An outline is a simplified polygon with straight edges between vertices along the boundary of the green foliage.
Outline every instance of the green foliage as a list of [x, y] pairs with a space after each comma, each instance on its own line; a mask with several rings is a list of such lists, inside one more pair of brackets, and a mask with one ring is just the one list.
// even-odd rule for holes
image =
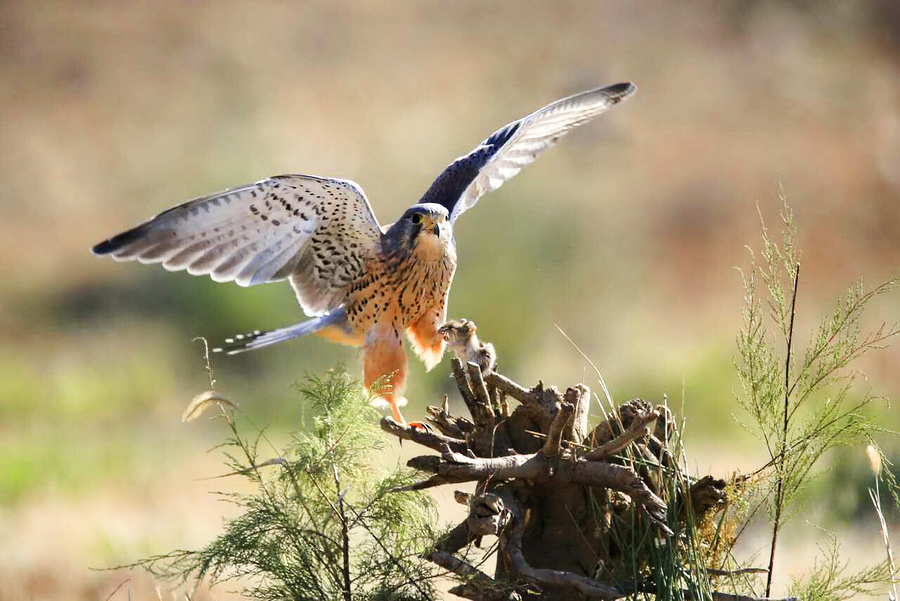
[[[631, 598], [657, 601], [680, 600], [702, 601], [710, 598], [713, 587], [705, 570], [707, 551], [712, 534], [697, 522], [690, 507], [690, 478], [686, 477], [687, 469], [685, 451], [679, 429], [675, 429], [676, 437], [669, 440], [669, 454], [677, 463], [666, 467], [631, 448], [624, 452], [625, 463], [637, 473], [648, 474], [660, 495], [666, 502], [667, 527], [675, 533], [665, 540], [660, 540], [658, 528], [645, 519], [629, 502], [625, 511], [616, 511], [614, 501], [610, 503], [613, 511], [610, 532], [619, 557], [604, 566], [607, 571], [596, 576], [615, 582], [651, 582], [653, 587], [633, 593]], [[594, 511], [603, 511], [598, 504]]]
[[[868, 351], [879, 348], [900, 333], [900, 328], [883, 324], [868, 333], [862, 333], [861, 322], [865, 308], [875, 297], [897, 288], [900, 276], [867, 291], [861, 281], [849, 288], [830, 314], [812, 332], [806, 348], [798, 352], [794, 344], [794, 319], [796, 314], [800, 269], [800, 259], [791, 209], [785, 201], [782, 214], [783, 229], [780, 243], [772, 238], [763, 223], [763, 247], [759, 262], [751, 250], [750, 273], [742, 273], [745, 289], [744, 326], [737, 339], [740, 360], [736, 366], [741, 388], [736, 397], [751, 419], [744, 426], [765, 444], [770, 461], [755, 474], [764, 477], [754, 494], [768, 504], [773, 530], [769, 570], [773, 564], [778, 531], [783, 523], [802, 506], [803, 493], [814, 476], [813, 468], [825, 452], [840, 446], [857, 445], [869, 441], [882, 429], [863, 410], [878, 398], [867, 391], [859, 392], [855, 386], [858, 374], [850, 365]], [[851, 591], [852, 578], [846, 582], [837, 580], [836, 563], [830, 560], [822, 563], [820, 572], [815, 572], [810, 585]], [[770, 336], [766, 323], [772, 323], [778, 332], [777, 338]]]
[[[224, 414], [232, 435], [223, 446], [233, 474], [248, 479], [256, 489], [250, 494], [226, 494], [243, 512], [226, 524], [223, 534], [198, 551], [177, 551], [138, 562], [156, 575], [198, 582], [207, 576], [212, 583], [238, 578], [245, 582], [244, 594], [256, 599], [290, 599], [431, 600], [433, 570], [417, 556], [433, 542], [435, 516], [430, 498], [420, 493], [392, 493], [392, 489], [412, 483], [400, 470], [381, 477], [373, 471], [372, 458], [384, 447], [383, 439], [371, 421], [374, 413], [362, 395], [360, 385], [341, 371], [331, 371], [323, 378], [308, 377], [299, 390], [312, 414], [308, 431], [293, 434], [287, 448], [277, 454], [263, 431], [251, 440], [243, 435], [233, 413]], [[262, 460], [260, 446], [270, 447], [275, 456]]]
[[[871, 332], [862, 335], [860, 323], [865, 307], [876, 297], [897, 288], [899, 277], [866, 291], [861, 281], [850, 287], [829, 316], [812, 332], [808, 346], [801, 354], [790, 345], [799, 271], [799, 252], [795, 245], [796, 232], [790, 207], [785, 203], [782, 215], [784, 226], [781, 246], [771, 237], [763, 224], [762, 264], [751, 253], [751, 271], [743, 276], [745, 291], [744, 327], [736, 340], [741, 360], [736, 366], [742, 390], [737, 394], [738, 401], [753, 419], [744, 425], [764, 443], [771, 459], [768, 467], [774, 467], [773, 482], [782, 481], [784, 506], [789, 506], [809, 481], [810, 471], [817, 460], [827, 451], [838, 446], [865, 442], [880, 430], [876, 422], [861, 411], [878, 398], [865, 391], [861, 397], [852, 389], [859, 373], [849, 368], [851, 364], [867, 351], [878, 348], [900, 332], [897, 326], [882, 325]], [[768, 316], [780, 331], [781, 345], [770, 338], [766, 325], [766, 317], [757, 288], [757, 281], [763, 282]]]
[[[630, 508], [618, 514], [612, 501], [611, 532], [620, 556], [615, 563], [608, 562], [597, 576], [614, 581], [651, 582], [654, 588], [635, 592], [631, 599], [708, 599], [715, 589], [756, 597], [769, 594], [770, 583], [762, 584], [759, 569], [749, 569], [732, 554], [733, 547], [761, 508], [767, 506], [773, 527], [772, 557], [778, 530], [802, 505], [804, 493], [817, 474], [813, 469], [825, 453], [840, 446], [865, 444], [883, 429], [865, 410], [878, 398], [866, 390], [860, 392], [852, 363], [866, 352], [880, 347], [900, 333], [899, 327], [883, 325], [864, 333], [860, 323], [866, 306], [877, 297], [898, 287], [899, 277], [867, 291], [859, 281], [849, 288], [828, 316], [814, 329], [805, 348], [796, 349], [794, 328], [801, 259], [791, 209], [784, 203], [782, 236], [777, 242], [763, 225], [763, 246], [759, 261], [751, 249], [751, 269], [742, 273], [745, 290], [744, 326], [736, 341], [741, 359], [735, 363], [740, 384], [736, 397], [749, 416], [742, 425], [765, 445], [770, 461], [750, 476], [734, 478], [727, 489], [727, 506], [697, 522], [687, 502], [690, 483], [685, 470], [666, 469], [629, 450], [622, 457], [636, 472], [651, 475], [661, 496], [668, 502], [668, 525], [676, 534], [663, 543], [651, 526]], [[821, 546], [822, 556], [802, 580], [793, 580], [792, 593], [803, 599], [841, 600], [872, 591], [891, 581], [890, 559], [849, 575], [835, 538], [829, 534], [829, 544]], [[881, 458], [886, 467], [875, 477], [884, 480], [896, 504], [898, 487], [889, 462]], [[686, 467], [687, 461], [681, 439], [669, 440], [671, 453]], [[878, 488], [870, 492], [885, 530]], [[884, 540], [890, 557], [890, 541]]]
[[842, 601], [854, 598], [858, 595], [873, 595], [885, 582], [890, 580], [890, 567], [887, 561], [847, 575], [847, 562], [841, 558], [839, 543], [834, 535], [828, 534], [828, 542], [819, 545], [821, 556], [815, 563], [811, 571], [804, 580], [792, 579], [790, 594], [804, 601]]

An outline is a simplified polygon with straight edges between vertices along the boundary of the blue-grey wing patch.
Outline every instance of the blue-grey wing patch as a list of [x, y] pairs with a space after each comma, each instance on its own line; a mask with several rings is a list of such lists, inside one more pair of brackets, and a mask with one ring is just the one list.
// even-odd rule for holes
[[244, 287], [290, 278], [302, 307], [309, 315], [320, 315], [343, 304], [348, 289], [369, 258], [376, 256], [380, 239], [380, 226], [362, 190], [353, 182], [302, 175], [284, 175], [270, 178], [193, 200], [168, 210], [134, 228], [98, 244], [92, 249], [95, 254], [108, 255], [119, 261], [137, 260], [143, 263], [160, 263], [169, 271], [185, 270], [192, 275], [208, 275], [217, 282], [233, 281]]
[[553, 145], [563, 135], [637, 92], [632, 83], [622, 83], [577, 94], [557, 101], [521, 119], [504, 126], [489, 137], [470, 153], [455, 160], [433, 183], [419, 202], [441, 204], [447, 208], [452, 222], [462, 213], [473, 206], [482, 195], [499, 187], [537, 157], [539, 153]]

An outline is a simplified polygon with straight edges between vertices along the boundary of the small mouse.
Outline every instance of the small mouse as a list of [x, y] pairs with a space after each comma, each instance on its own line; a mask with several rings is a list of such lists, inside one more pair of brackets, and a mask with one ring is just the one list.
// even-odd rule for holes
[[476, 362], [483, 373], [493, 371], [496, 367], [497, 354], [492, 343], [484, 343], [479, 340], [476, 334], [477, 328], [475, 323], [466, 319], [450, 320], [438, 329], [451, 352], [463, 363]]

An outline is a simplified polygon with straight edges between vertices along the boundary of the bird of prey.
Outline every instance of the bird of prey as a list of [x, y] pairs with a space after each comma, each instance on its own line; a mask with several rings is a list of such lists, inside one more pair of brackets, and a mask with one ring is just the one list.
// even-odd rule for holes
[[92, 249], [96, 255], [110, 255], [114, 260], [162, 264], [165, 269], [209, 276], [216, 282], [234, 281], [243, 287], [289, 279], [301, 308], [311, 319], [288, 327], [231, 338], [225, 352], [234, 353], [263, 347], [315, 333], [335, 342], [362, 347], [365, 389], [382, 379], [388, 383], [380, 395], [391, 407], [396, 420], [406, 424], [399, 410], [407, 378], [407, 359], [403, 345], [404, 334], [429, 371], [439, 362], [446, 345], [439, 329], [445, 322], [448, 296], [457, 261], [453, 229], [459, 216], [474, 205], [483, 194], [496, 189], [566, 133], [636, 93], [632, 83], [622, 83], [565, 97], [497, 130], [473, 150], [449, 164], [420, 199], [393, 224], [381, 227], [362, 189], [352, 181], [303, 175], [281, 175], [198, 198], [170, 209], [125, 232], [101, 242]]

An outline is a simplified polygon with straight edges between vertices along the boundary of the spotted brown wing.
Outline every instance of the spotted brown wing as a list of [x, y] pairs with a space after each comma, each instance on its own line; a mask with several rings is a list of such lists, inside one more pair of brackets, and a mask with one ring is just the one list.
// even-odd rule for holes
[[168, 210], [134, 228], [100, 243], [92, 249], [96, 255], [109, 255], [120, 261], [137, 260], [143, 263], [160, 263], [169, 271], [185, 270], [192, 275], [207, 275], [217, 282], [233, 281], [244, 287], [290, 278], [304, 311], [311, 315], [320, 315], [343, 304], [348, 288], [378, 251], [381, 231], [377, 220], [362, 190], [354, 182], [303, 175], [283, 175], [192, 200]]

